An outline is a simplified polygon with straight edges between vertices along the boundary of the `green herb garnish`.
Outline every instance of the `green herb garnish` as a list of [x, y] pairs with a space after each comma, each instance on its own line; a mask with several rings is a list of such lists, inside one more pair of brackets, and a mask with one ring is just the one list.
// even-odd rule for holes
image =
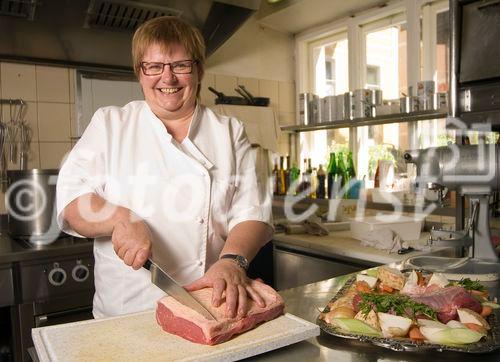
[[486, 288], [480, 283], [477, 281], [473, 281], [469, 278], [464, 278], [457, 282], [457, 284], [467, 290], [475, 290], [483, 292], [486, 292]]
[[415, 301], [407, 296], [396, 294], [386, 294], [364, 293], [359, 293], [362, 299], [359, 305], [359, 307], [363, 314], [366, 315], [373, 309], [377, 312], [382, 312], [384, 313], [391, 312], [399, 316], [404, 316], [415, 320], [417, 315], [424, 315], [433, 319], [437, 319], [436, 311], [427, 305]]

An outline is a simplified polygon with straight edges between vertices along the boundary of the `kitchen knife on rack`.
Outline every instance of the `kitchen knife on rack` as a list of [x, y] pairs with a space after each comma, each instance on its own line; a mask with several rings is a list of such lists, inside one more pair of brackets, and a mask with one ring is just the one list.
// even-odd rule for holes
[[206, 318], [212, 320], [217, 320], [214, 316], [197, 300], [164, 271], [163, 269], [150, 259], [148, 259], [143, 266], [143, 267], [151, 272], [151, 282], [161, 289], [166, 293], [181, 303], [189, 307], [202, 315]]

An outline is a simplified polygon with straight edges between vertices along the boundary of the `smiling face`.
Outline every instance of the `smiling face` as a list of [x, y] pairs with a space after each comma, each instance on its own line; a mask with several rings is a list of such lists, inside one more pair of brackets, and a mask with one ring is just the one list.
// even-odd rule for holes
[[[194, 63], [192, 73], [188, 74], [173, 74], [169, 66], [165, 66], [162, 74], [151, 76], [146, 75], [141, 71], [139, 80], [143, 90], [146, 101], [153, 111], [162, 121], [177, 120], [188, 116], [194, 112], [196, 102], [198, 83], [201, 81], [200, 76], [200, 68]], [[157, 44], [153, 44], [147, 48], [142, 59], [143, 62], [156, 62], [169, 63], [184, 60], [193, 59], [180, 44], [172, 44], [166, 50]]]

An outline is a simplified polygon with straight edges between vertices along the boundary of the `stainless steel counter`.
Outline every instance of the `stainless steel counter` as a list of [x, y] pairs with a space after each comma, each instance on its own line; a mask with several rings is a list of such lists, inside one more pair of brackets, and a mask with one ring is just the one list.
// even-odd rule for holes
[[[320, 336], [274, 351], [256, 357], [251, 360], [266, 361], [306, 361], [310, 362], [317, 361], [348, 361], [352, 362], [377, 361], [473, 361], [500, 361], [500, 350], [487, 354], [466, 354], [451, 352], [426, 351], [417, 353], [413, 352], [397, 352], [352, 339], [345, 339], [332, 336], [322, 332]], [[314, 323], [319, 313], [350, 276], [346, 275], [291, 289], [285, 290], [280, 292], [286, 302], [286, 311]], [[491, 295], [500, 296], [500, 281], [498, 282], [484, 282], [483, 284], [489, 288]]]

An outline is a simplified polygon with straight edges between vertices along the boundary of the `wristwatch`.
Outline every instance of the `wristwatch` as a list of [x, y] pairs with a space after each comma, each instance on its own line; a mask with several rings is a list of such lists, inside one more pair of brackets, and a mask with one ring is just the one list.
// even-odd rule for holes
[[240, 267], [246, 271], [248, 270], [249, 264], [248, 260], [244, 257], [240, 255], [236, 254], [225, 254], [219, 257], [221, 258], [218, 259], [230, 259], [234, 261]]

